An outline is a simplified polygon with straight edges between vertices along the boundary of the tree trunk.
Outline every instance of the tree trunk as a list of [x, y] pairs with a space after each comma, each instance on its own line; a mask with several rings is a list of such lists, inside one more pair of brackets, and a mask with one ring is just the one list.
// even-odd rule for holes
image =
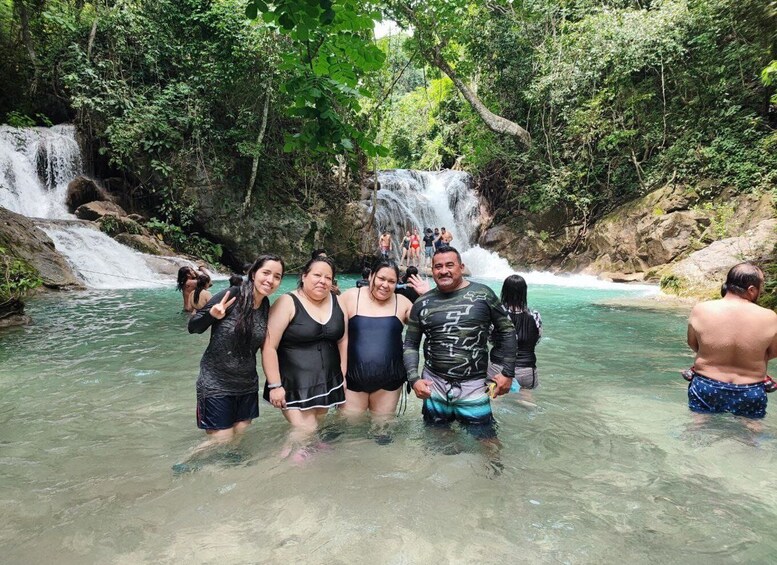
[[253, 189], [257, 176], [260, 153], [259, 149], [260, 149], [266, 129], [268, 117], [269, 101], [271, 93], [270, 85], [268, 82], [263, 112], [262, 122], [256, 143], [256, 152], [253, 158], [251, 176], [248, 184], [245, 198], [243, 204], [243, 212], [245, 213], [250, 206]]
[[455, 72], [442, 57], [440, 45], [434, 47], [429, 55], [429, 61], [436, 66], [446, 74], [488, 127], [493, 131], [497, 133], [510, 135], [518, 138], [520, 142], [527, 146], [531, 146], [531, 137], [529, 132], [514, 122], [505, 118], [495, 114], [488, 109], [474, 92], [461, 80]]

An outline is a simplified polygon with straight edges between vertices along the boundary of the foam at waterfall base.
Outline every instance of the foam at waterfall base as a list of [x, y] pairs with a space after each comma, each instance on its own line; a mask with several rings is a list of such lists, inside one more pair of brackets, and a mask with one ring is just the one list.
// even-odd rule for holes
[[91, 227], [76, 224], [64, 225], [41, 227], [53, 241], [57, 249], [66, 259], [77, 275], [87, 287], [97, 289], [142, 288], [169, 285], [171, 281], [169, 277], [163, 278], [149, 268], [143, 254], [119, 243], [100, 231]]
[[507, 260], [495, 253], [484, 249], [479, 246], [475, 246], [462, 253], [462, 260], [471, 273], [473, 277], [480, 279], [495, 280], [502, 280], [513, 274], [519, 274], [526, 280], [529, 285], [544, 285], [575, 288], [608, 289], [632, 290], [644, 293], [658, 294], [659, 290], [656, 285], [615, 283], [598, 279], [594, 276], [577, 274], [559, 275], [542, 271], [523, 271], [512, 268]]

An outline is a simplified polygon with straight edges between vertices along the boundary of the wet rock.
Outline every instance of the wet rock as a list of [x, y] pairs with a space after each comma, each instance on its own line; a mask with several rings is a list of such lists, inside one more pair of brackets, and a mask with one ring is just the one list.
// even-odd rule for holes
[[98, 201], [110, 201], [111, 199], [108, 193], [94, 180], [84, 176], [78, 176], [68, 184], [66, 196], [66, 206], [71, 213], [81, 206], [88, 203]]
[[106, 215], [110, 214], [119, 217], [126, 216], [126, 212], [119, 206], [113, 202], [105, 201], [95, 201], [79, 206], [75, 212], [76, 217], [80, 219], [94, 221], [99, 219]]
[[84, 288], [64, 258], [56, 252], [54, 244], [49, 237], [28, 218], [0, 207], [0, 246], [4, 247], [8, 252], [24, 260], [32, 267], [37, 270], [46, 287], [60, 289]]
[[153, 255], [175, 255], [175, 251], [156, 237], [151, 235], [147, 235], [124, 232], [113, 236], [115, 240], [124, 245], [126, 245], [141, 252]]

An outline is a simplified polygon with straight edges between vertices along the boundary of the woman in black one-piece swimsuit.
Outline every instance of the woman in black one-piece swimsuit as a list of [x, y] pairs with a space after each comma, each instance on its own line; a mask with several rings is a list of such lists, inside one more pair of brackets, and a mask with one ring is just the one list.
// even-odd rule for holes
[[396, 264], [380, 259], [372, 268], [368, 287], [349, 289], [340, 297], [348, 320], [348, 355], [346, 403], [342, 410], [349, 415], [360, 414], [369, 410], [373, 416], [386, 417], [393, 416], [401, 393], [401, 387], [406, 381], [406, 373], [402, 357], [402, 335], [412, 304], [407, 298], [395, 293], [399, 272]]
[[347, 343], [345, 338], [346, 326], [344, 315], [332, 290], [332, 284], [335, 274], [334, 264], [330, 258], [321, 256], [310, 260], [303, 268], [298, 289], [279, 298], [271, 308], [268, 324], [268, 333], [263, 349], [262, 361], [267, 380], [264, 391], [264, 399], [283, 411], [285, 417], [293, 427], [308, 430], [315, 430], [330, 408], [345, 402], [344, 379]]

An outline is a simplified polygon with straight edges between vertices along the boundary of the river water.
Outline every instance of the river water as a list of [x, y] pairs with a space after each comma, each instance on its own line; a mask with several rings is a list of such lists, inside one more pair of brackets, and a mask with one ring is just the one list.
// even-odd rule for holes
[[188, 336], [179, 294], [170, 289], [98, 291], [37, 297], [27, 307], [37, 324], [0, 334], [0, 560], [5, 563], [356, 563], [622, 563], [736, 563], [773, 561], [776, 544], [773, 533], [777, 496], [772, 486], [777, 440], [774, 415], [767, 416], [763, 431], [751, 432], [736, 418], [721, 417], [700, 425], [687, 410], [685, 384], [677, 372], [692, 360], [684, 344], [686, 311], [638, 309], [625, 305], [638, 291], [532, 285], [529, 299], [543, 315], [546, 335], [538, 347], [541, 387], [533, 394], [538, 409], [526, 409], [509, 396], [494, 403], [502, 446], [499, 461], [460, 429], [445, 434], [422, 426], [419, 401], [411, 398], [388, 443], [375, 440], [367, 423], [348, 426], [331, 416], [316, 452], [302, 462], [280, 457], [288, 429], [281, 413], [262, 403], [261, 414], [240, 445], [221, 451], [185, 473], [172, 470], [203, 437], [194, 422], [194, 382], [207, 335]]

